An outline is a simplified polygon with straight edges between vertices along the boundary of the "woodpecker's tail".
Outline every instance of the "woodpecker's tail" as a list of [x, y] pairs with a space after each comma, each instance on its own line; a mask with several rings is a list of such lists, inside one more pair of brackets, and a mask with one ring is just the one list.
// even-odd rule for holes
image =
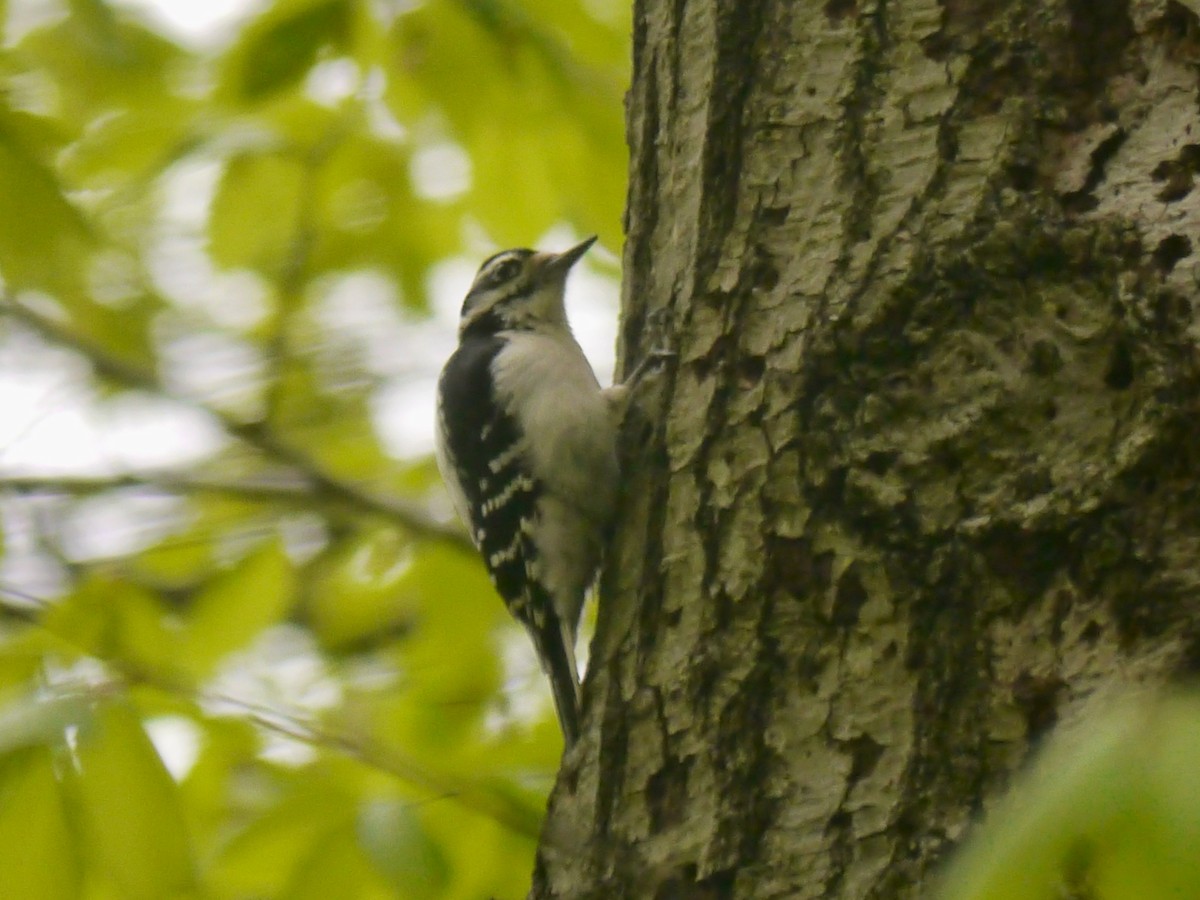
[[579, 737], [581, 713], [581, 688], [574, 653], [574, 637], [571, 629], [547, 604], [544, 614], [537, 617], [539, 621], [525, 623], [530, 634], [543, 669], [548, 677], [559, 723], [563, 732], [565, 748], [569, 749]]
[[574, 653], [574, 636], [566, 623], [560, 623], [560, 643], [563, 650], [563, 665], [559, 666], [557, 659], [547, 656], [548, 666], [553, 658], [555, 670], [548, 672], [554, 702], [560, 725], [563, 731], [565, 748], [570, 749], [579, 737], [581, 729], [581, 686]]

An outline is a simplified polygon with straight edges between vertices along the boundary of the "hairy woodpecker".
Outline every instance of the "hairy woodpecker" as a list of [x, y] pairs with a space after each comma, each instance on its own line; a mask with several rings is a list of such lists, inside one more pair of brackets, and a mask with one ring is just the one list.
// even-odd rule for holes
[[618, 485], [615, 409], [623, 402], [624, 387], [602, 390], [569, 326], [564, 309], [564, 290], [568, 272], [594, 242], [594, 236], [559, 254], [512, 248], [484, 260], [462, 305], [458, 346], [443, 368], [437, 387], [437, 460], [451, 498], [509, 611], [527, 629], [548, 679], [567, 748], [580, 733], [581, 698], [573, 646], [586, 591], [593, 580], [615, 508]]

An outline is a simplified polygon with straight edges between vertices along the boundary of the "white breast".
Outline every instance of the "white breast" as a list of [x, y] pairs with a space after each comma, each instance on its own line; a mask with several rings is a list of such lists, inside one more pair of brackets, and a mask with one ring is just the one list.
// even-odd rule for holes
[[615, 507], [617, 480], [616, 440], [615, 429], [593, 371], [570, 332], [549, 333], [517, 332], [506, 334], [509, 343], [492, 364], [498, 396], [516, 398], [510, 412], [518, 418], [525, 435], [525, 450], [550, 493], [603, 528], [610, 521]]

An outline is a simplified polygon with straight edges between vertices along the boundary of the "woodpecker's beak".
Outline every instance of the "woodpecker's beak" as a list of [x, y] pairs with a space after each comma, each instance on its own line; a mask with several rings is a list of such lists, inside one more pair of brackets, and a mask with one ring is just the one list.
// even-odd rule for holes
[[538, 254], [534, 257], [538, 274], [538, 280], [542, 281], [563, 280], [575, 263], [579, 261], [596, 240], [596, 236], [591, 236], [578, 244], [559, 254]]

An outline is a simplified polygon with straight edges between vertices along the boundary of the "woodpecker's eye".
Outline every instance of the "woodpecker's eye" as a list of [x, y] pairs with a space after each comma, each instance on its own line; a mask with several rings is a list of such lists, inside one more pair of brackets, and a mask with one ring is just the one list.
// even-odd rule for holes
[[517, 276], [521, 270], [521, 265], [517, 260], [509, 258], [504, 260], [497, 265], [493, 272], [492, 279], [496, 284], [508, 281]]

